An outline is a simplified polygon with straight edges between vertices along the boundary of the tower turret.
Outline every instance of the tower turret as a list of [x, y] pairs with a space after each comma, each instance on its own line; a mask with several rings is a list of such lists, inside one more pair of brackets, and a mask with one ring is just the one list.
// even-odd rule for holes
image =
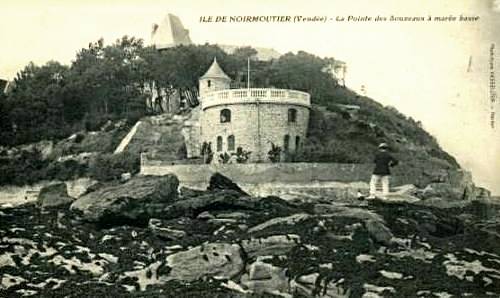
[[227, 89], [230, 89], [230, 85], [231, 79], [222, 69], [217, 62], [215, 57], [213, 62], [207, 71], [199, 80], [199, 89], [200, 99], [203, 100], [204, 95], [209, 92]]

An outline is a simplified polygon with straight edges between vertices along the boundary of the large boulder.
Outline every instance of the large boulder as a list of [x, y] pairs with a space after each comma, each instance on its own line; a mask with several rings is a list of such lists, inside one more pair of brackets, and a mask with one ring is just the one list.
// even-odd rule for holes
[[42, 209], [45, 208], [56, 207], [72, 203], [75, 199], [68, 195], [67, 187], [65, 183], [61, 182], [62, 183], [57, 183], [53, 184], [43, 187], [40, 191], [37, 199], [37, 203]]
[[294, 225], [300, 222], [310, 218], [311, 216], [305, 213], [298, 213], [285, 217], [279, 217], [273, 218], [265, 222], [253, 227], [248, 230], [249, 233], [251, 233], [263, 230], [273, 226], [286, 224], [287, 225]]
[[301, 239], [299, 235], [293, 234], [288, 234], [286, 235], [274, 235], [264, 238], [256, 238], [246, 239], [241, 241], [241, 245], [246, 254], [250, 258], [263, 256], [276, 255], [274, 256], [284, 255], [291, 251], [295, 247], [300, 244]]
[[211, 177], [209, 183], [209, 185], [207, 189], [212, 191], [217, 190], [232, 190], [237, 192], [243, 195], [247, 195], [239, 186], [227, 177], [219, 173], [214, 173]]
[[388, 246], [392, 244], [394, 236], [390, 230], [383, 222], [375, 220], [369, 220], [365, 222], [365, 224], [366, 228], [370, 234], [371, 237], [377, 242]]
[[286, 273], [286, 269], [268, 264], [260, 261], [256, 261], [248, 266], [248, 272], [241, 276], [241, 284], [253, 292], [261, 294], [261, 293], [278, 294], [287, 293], [289, 289], [289, 280]]
[[224, 190], [206, 194], [191, 198], [180, 200], [170, 205], [163, 210], [163, 218], [175, 218], [181, 216], [187, 216], [194, 217], [206, 211], [225, 209], [242, 209], [246, 210], [253, 209], [258, 209], [259, 205], [258, 203], [259, 199], [240, 195], [240, 193], [233, 190]]
[[169, 204], [173, 203], [177, 197], [177, 190], [179, 182], [176, 176], [172, 175], [164, 176], [137, 176], [123, 184], [103, 187], [82, 196], [71, 205], [71, 210], [83, 219], [92, 222], [111, 222], [114, 220], [140, 220], [161, 215], [162, 208]]
[[166, 280], [176, 280], [189, 282], [197, 280], [203, 277], [209, 277], [230, 279], [240, 273], [244, 268], [244, 262], [241, 256], [241, 248], [238, 244], [220, 243], [208, 243], [195, 247], [191, 249], [173, 254], [167, 257], [167, 264], [171, 269]]

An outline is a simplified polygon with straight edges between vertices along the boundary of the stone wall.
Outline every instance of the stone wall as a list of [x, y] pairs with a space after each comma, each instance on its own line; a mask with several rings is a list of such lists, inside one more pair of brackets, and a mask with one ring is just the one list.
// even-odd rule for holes
[[163, 163], [160, 161], [143, 161], [141, 167], [141, 174], [146, 175], [164, 175], [170, 173], [177, 175], [181, 183], [194, 184], [208, 182], [213, 173], [218, 172], [232, 179], [238, 183], [245, 183], [254, 184], [267, 182], [296, 183], [318, 181], [316, 182], [329, 181], [347, 182], [358, 181], [368, 181], [371, 173], [371, 165], [361, 164], [307, 163], [259, 163], [237, 164], [226, 164], [174, 165]]
[[[373, 164], [349, 164], [327, 163], [258, 163], [236, 164], [173, 164], [156, 160], [142, 159], [141, 164], [141, 175], [163, 175], [171, 173], [175, 174], [183, 185], [191, 186], [196, 185], [203, 186], [207, 184], [212, 174], [218, 172], [228, 177], [238, 184], [256, 185], [261, 184], [319, 185], [331, 182], [351, 183], [356, 182], [364, 182], [368, 183], [373, 169]], [[460, 170], [443, 170], [441, 182], [460, 187], [468, 187], [472, 184], [469, 172]], [[410, 175], [405, 173], [402, 168], [395, 167], [391, 180], [391, 186], [411, 184], [420, 179], [416, 174]]]
[[[285, 135], [290, 135], [289, 147], [290, 153], [295, 151], [296, 137], [298, 136], [301, 144], [304, 140], [306, 135], [309, 116], [309, 109], [302, 106], [287, 104], [257, 103], [254, 101], [246, 104], [233, 104], [220, 105], [208, 108], [204, 110], [201, 117], [202, 137], [202, 142], [211, 142], [212, 146], [212, 150], [219, 154], [228, 151], [228, 136], [235, 135], [235, 149], [240, 146], [244, 150], [253, 152], [250, 156], [250, 161], [268, 161], [268, 153], [271, 148], [271, 142], [283, 148]], [[231, 112], [231, 122], [220, 123], [220, 111], [228, 108]], [[288, 122], [288, 110], [293, 107], [297, 112], [296, 122]], [[223, 137], [223, 148], [221, 152], [217, 152], [217, 136]]]

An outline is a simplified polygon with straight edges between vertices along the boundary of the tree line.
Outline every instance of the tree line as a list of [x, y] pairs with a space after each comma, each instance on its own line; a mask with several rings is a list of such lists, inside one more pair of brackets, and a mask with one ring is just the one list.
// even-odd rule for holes
[[[277, 59], [266, 61], [258, 59], [256, 50], [250, 47], [239, 47], [231, 53], [226, 53], [216, 45], [205, 44], [173, 47], [160, 51], [151, 46], [145, 46], [141, 39], [125, 36], [107, 46], [101, 39], [78, 51], [74, 60], [67, 66], [53, 60], [41, 66], [30, 63], [16, 75], [13, 90], [6, 95], [0, 93], [0, 145], [10, 146], [45, 140], [57, 140], [83, 130], [96, 130], [109, 120], [126, 119], [131, 123], [148, 114], [162, 113], [161, 101], [168, 102], [175, 93], [182, 94], [188, 92], [195, 95], [191, 105], [196, 105], [198, 80], [207, 70], [215, 57], [226, 73], [232, 78], [235, 85], [245, 86], [247, 79], [247, 59], [251, 60], [250, 82], [252, 87], [294, 89], [310, 93], [312, 103], [326, 107], [330, 111], [343, 115], [337, 104], [360, 105], [359, 122], [351, 122], [348, 118], [326, 119], [311, 117], [309, 133], [304, 145], [303, 159], [313, 161], [364, 162], [381, 139], [388, 142], [396, 138], [409, 140], [418, 145], [429, 145], [433, 156], [453, 161], [439, 146], [434, 138], [423, 129], [419, 123], [403, 115], [393, 108], [383, 106], [340, 85], [330, 71], [336, 62], [333, 58], [322, 58], [302, 51], [284, 54]], [[162, 90], [164, 95], [156, 101], [151, 101], [146, 86]]]
[[[311, 93], [316, 101], [321, 102], [331, 95], [337, 84], [330, 74], [324, 71], [334, 60], [330, 58], [322, 58], [303, 52], [285, 54], [278, 59], [267, 61], [256, 60], [257, 51], [250, 47], [238, 48], [230, 55], [215, 45], [199, 45], [179, 46], [159, 51], [151, 46], [145, 46], [142, 40], [125, 36], [109, 45], [105, 45], [102, 39], [92, 43], [77, 52], [75, 59], [68, 66], [52, 60], [41, 66], [30, 63], [15, 75], [13, 90], [7, 94], [0, 94], [0, 145], [9, 146], [34, 142], [45, 139], [56, 140], [66, 137], [77, 131], [97, 129], [108, 120], [128, 119], [131, 123], [148, 114], [161, 113], [161, 103], [152, 102], [145, 86], [153, 87], [163, 91], [165, 96], [159, 99], [165, 101], [176, 92], [183, 94], [187, 91], [196, 96], [199, 77], [205, 73], [215, 57], [230, 77], [237, 82], [247, 82], [247, 58], [252, 59], [251, 85], [255, 87], [293, 88]], [[196, 99], [189, 104], [196, 105]]]

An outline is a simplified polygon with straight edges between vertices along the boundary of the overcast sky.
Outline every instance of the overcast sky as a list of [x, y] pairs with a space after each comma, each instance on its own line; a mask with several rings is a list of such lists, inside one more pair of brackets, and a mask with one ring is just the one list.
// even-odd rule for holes
[[[282, 0], [266, 1], [188, 1], [156, 0], [134, 1], [127, 0], [113, 1], [94, 0], [70, 1], [46, 0], [42, 1], [2, 0], [0, 10], [0, 78], [12, 79], [17, 71], [30, 61], [40, 64], [53, 59], [67, 64], [74, 58], [77, 50], [102, 37], [109, 43], [124, 35], [139, 37], [149, 41], [152, 24], [161, 22], [167, 13], [178, 15], [195, 43], [215, 43], [271, 47], [281, 52], [303, 50], [322, 56], [330, 56], [346, 62], [348, 66], [347, 85], [357, 91], [364, 84], [368, 95], [384, 104], [394, 106], [404, 113], [422, 122], [425, 128], [435, 135], [444, 149], [456, 156], [463, 167], [472, 171], [476, 181], [500, 194], [500, 103], [496, 103], [498, 128], [493, 129], [489, 126], [490, 100], [488, 91], [490, 47], [495, 42], [495, 64], [497, 79], [500, 75], [500, 42], [499, 21], [500, 1], [423, 0], [393, 1], [386, 0], [338, 1], [330, 0], [286, 1]], [[480, 17], [478, 22], [417, 23], [377, 22], [336, 22], [296, 24], [290, 23], [257, 24], [253, 23], [199, 23], [200, 16], [281, 15], [325, 16], [329, 17], [344, 16], [446, 16], [459, 14]]]

